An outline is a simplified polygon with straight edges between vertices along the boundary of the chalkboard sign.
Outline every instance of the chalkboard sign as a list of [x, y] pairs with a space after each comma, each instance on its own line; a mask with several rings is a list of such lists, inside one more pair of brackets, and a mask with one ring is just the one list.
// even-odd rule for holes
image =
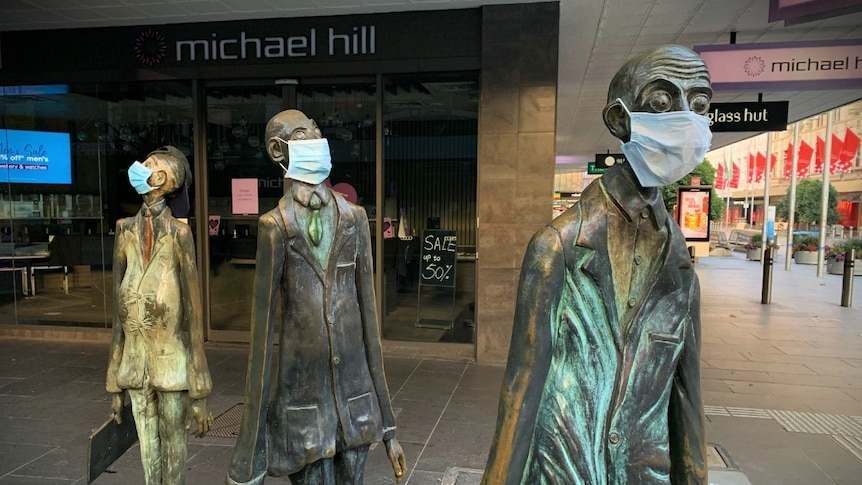
[[455, 288], [455, 273], [457, 240], [455, 231], [437, 230], [425, 230], [423, 234], [421, 253], [421, 263], [420, 284], [428, 286], [449, 287]]

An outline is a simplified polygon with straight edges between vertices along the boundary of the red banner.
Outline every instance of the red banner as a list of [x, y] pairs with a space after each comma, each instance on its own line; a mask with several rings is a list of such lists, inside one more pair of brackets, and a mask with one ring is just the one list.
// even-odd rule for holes
[[755, 164], [756, 166], [755, 178], [754, 182], [758, 183], [762, 182], [764, 174], [766, 167], [766, 156], [760, 152], [757, 152]]
[[785, 178], [791, 178], [792, 172], [792, 165], [793, 147], [792, 143], [788, 143], [787, 149], [784, 152], [784, 169], [783, 174]]
[[825, 143], [819, 135], [816, 140], [816, 147], [814, 167], [813, 174], [821, 174], [823, 170], [824, 158], [825, 147]]
[[738, 188], [740, 179], [741, 171], [739, 167], [736, 163], [732, 163], [732, 172], [730, 180], [728, 182], [728, 188]]
[[725, 163], [720, 163], [717, 169], [717, 173], [715, 181], [715, 189], [725, 189], [726, 184], [725, 167]]
[[804, 141], [801, 141], [799, 151], [799, 158], [797, 166], [797, 178], [805, 178], [809, 173], [811, 160], [814, 150], [811, 146]]
[[850, 172], [853, 166], [853, 163], [860, 145], [860, 137], [855, 134], [850, 128], [847, 128], [845, 132], [842, 148], [839, 159], [840, 159], [840, 169], [846, 172]]

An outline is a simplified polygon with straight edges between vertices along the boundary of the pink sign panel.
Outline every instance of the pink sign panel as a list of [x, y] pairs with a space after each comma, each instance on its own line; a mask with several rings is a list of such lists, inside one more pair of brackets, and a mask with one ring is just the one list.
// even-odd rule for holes
[[231, 191], [232, 197], [232, 214], [239, 215], [255, 215], [259, 213], [258, 194], [258, 180], [253, 177], [248, 179], [232, 179], [232, 187]]
[[703, 58], [709, 70], [713, 89], [719, 90], [807, 90], [842, 89], [862, 87], [862, 38], [849, 40], [817, 41], [754, 44], [738, 44], [695, 46], [694, 50]]

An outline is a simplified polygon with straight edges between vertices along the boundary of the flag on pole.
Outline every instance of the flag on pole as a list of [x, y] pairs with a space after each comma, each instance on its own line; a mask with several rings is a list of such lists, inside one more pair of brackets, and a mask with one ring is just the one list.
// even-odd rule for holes
[[755, 167], [755, 157], [750, 151], [748, 154], [748, 160], [747, 179], [748, 183], [754, 183]]
[[852, 169], [854, 160], [860, 145], [860, 138], [848, 127], [845, 132], [844, 138], [840, 155], [840, 169], [845, 172], [850, 172]]
[[718, 164], [717, 173], [715, 183], [715, 189], [725, 189], [726, 185], [725, 166], [724, 162]]
[[799, 158], [797, 168], [797, 178], [805, 178], [809, 173], [811, 160], [814, 150], [812, 147], [803, 140], [800, 144], [799, 151]]
[[842, 140], [833, 134], [832, 137], [832, 144], [830, 150], [831, 154], [830, 159], [830, 175], [834, 174], [839, 167], [840, 163], [840, 155], [842, 151]]
[[784, 169], [783, 173], [785, 178], [791, 178], [792, 172], [792, 167], [793, 147], [792, 142], [789, 142], [787, 148], [784, 153]]
[[766, 156], [758, 151], [756, 156], [755, 165], [755, 182], [758, 183], [762, 182], [763, 180], [764, 173], [766, 169]]
[[728, 182], [728, 187], [734, 189], [738, 188], [741, 174], [741, 170], [739, 166], [734, 162], [732, 162], [732, 173], [729, 181]]
[[816, 143], [816, 147], [814, 167], [813, 174], [821, 174], [823, 170], [824, 160], [825, 147], [825, 143], [823, 139], [819, 136], [817, 136]]

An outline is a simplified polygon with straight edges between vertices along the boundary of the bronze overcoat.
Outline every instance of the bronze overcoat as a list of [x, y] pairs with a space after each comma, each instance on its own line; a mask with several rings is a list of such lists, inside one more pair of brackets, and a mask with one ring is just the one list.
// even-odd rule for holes
[[[374, 290], [369, 223], [364, 209], [348, 202], [339, 194], [326, 187], [337, 208], [336, 226], [324, 224], [323, 231], [335, 231], [328, 264], [320, 264], [297, 222], [296, 209], [304, 210], [288, 189], [276, 208], [259, 218], [251, 344], [244, 416], [228, 477], [236, 483], [259, 483], [265, 474], [281, 476], [297, 472], [306, 465], [335, 454], [336, 449], [354, 448], [394, 436], [395, 422], [384, 375]], [[277, 305], [281, 299], [281, 329], [279, 334], [278, 373], [274, 383], [270, 384]]]
[[[616, 166], [586, 188], [579, 202], [534, 235], [527, 250], [521, 272], [509, 358], [501, 395], [496, 433], [482, 485], [582, 484], [586, 485], [705, 484], [706, 478], [704, 418], [700, 386], [700, 331], [699, 284], [684, 240], [676, 223], [669, 218], [659, 195], [648, 201], [641, 199], [632, 173]], [[632, 264], [643, 265], [642, 257], [654, 258], [654, 270], [633, 297], [615, 294], [614, 267], [609, 247], [629, 246], [615, 256]], [[648, 223], [656, 235], [664, 234], [665, 242], [652, 254], [638, 255], [631, 248], [635, 241], [618, 241], [623, 235], [609, 231], [610, 226], [627, 227]], [[617, 302], [621, 297], [630, 310], [620, 315]]]

